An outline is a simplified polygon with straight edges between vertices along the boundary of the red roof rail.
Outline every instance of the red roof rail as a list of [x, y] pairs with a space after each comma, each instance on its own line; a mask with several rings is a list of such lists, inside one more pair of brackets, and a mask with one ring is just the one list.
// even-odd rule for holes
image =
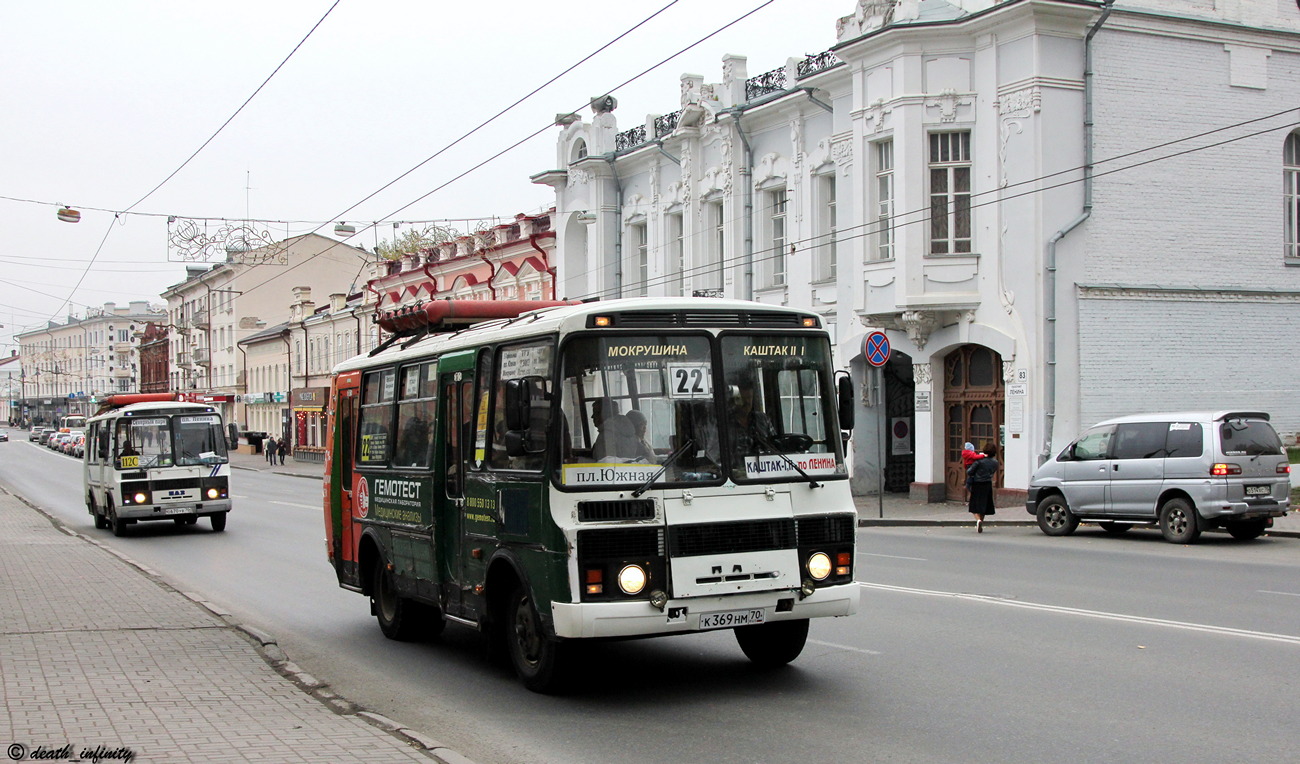
[[384, 331], [395, 334], [408, 335], [420, 332], [437, 332], [454, 331], [483, 321], [514, 318], [528, 312], [552, 307], [583, 304], [576, 300], [462, 300], [444, 299], [415, 303], [392, 310], [376, 313], [375, 320]]

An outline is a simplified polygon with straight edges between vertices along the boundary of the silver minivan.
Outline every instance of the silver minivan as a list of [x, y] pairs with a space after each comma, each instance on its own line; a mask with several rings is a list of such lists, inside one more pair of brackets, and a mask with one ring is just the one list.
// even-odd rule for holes
[[1261, 412], [1219, 411], [1135, 415], [1108, 420], [1097, 424], [1036, 470], [1029, 487], [1026, 508], [1047, 536], [1070, 535], [1081, 522], [1097, 522], [1108, 532], [1121, 533], [1136, 525], [1158, 525], [1166, 541], [1191, 544], [1203, 530], [1222, 527], [1238, 539], [1255, 539], [1290, 509], [1290, 466], [1280, 439], [1269, 422], [1269, 415]]

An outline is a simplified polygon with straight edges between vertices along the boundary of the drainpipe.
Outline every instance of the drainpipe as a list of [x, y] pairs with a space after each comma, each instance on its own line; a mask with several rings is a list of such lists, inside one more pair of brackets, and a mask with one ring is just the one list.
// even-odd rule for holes
[[537, 242], [539, 235], [534, 233], [529, 235], [529, 243], [542, 257], [546, 273], [550, 275], [551, 293], [551, 299], [553, 302], [556, 298], [556, 277], [557, 279], [556, 267], [552, 266], [549, 260], [549, 255], [544, 249], [539, 246]]
[[743, 200], [743, 263], [744, 261], [742, 299], [752, 300], [754, 296], [754, 272], [753, 193], [752, 174], [753, 152], [752, 147], [741, 123], [742, 109], [736, 108], [733, 115], [737, 132], [744, 148], [744, 160], [739, 170], [744, 191]]
[[623, 275], [622, 228], [623, 188], [620, 181], [613, 153], [602, 156], [610, 166], [616, 191], [615, 216], [614, 250], [615, 258], [615, 297], [620, 299], [623, 295]]
[[1081, 213], [1050, 237], [1046, 246], [1046, 274], [1044, 287], [1046, 358], [1045, 423], [1044, 444], [1039, 456], [1039, 464], [1045, 462], [1051, 455], [1057, 404], [1056, 395], [1057, 360], [1056, 341], [1057, 302], [1056, 298], [1057, 284], [1057, 243], [1090, 217], [1092, 209], [1093, 152], [1093, 135], [1094, 129], [1092, 96], [1093, 88], [1092, 40], [1111, 13], [1114, 0], [1104, 0], [1103, 11], [1085, 37], [1084, 82], [1084, 125], [1085, 153], [1083, 187], [1084, 199]]

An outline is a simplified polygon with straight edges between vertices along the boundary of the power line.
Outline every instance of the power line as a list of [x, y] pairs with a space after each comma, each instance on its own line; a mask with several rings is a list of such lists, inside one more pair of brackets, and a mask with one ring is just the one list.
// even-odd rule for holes
[[[612, 88], [604, 92], [611, 93], [633, 82], [706, 41], [773, 3], [776, 0], [766, 0], [764, 2], [733, 20]], [[553, 127], [553, 123], [549, 123], [534, 132], [498, 152], [394, 211], [385, 217], [391, 217], [416, 204], [489, 163], [495, 160]], [[288, 268], [290, 270], [303, 265], [343, 242], [333, 242], [330, 246], [306, 258], [301, 262]], [[283, 272], [244, 291], [246, 293], [262, 286], [279, 277]], [[582, 108], [581, 104], [570, 112], [575, 112]], [[358, 236], [370, 227], [357, 232]]]
[[[836, 231], [835, 244], [877, 234], [884, 231], [931, 221], [930, 207], [895, 214], [883, 219], [877, 219]], [[1268, 128], [1201, 146], [1092, 174], [1094, 179], [1155, 163], [1203, 151], [1272, 132], [1300, 127], [1300, 121], [1294, 123]], [[742, 254], [643, 281], [622, 284], [622, 288], [656, 286], [730, 266], [743, 262], [746, 256]], [[1293, 108], [1281, 112], [1154, 145], [1094, 162], [1093, 166], [1122, 159], [1278, 116], [1297, 110]], [[1075, 178], [1046, 186], [971, 204], [969, 210], [1080, 183], [1084, 178]], [[971, 199], [992, 194], [1001, 194], [1008, 188], [1033, 183], [1084, 169], [1080, 167], [1069, 170], [1051, 173], [1004, 187], [971, 194]], [[754, 264], [770, 261], [787, 253], [775, 253], [770, 246], [753, 252]], [[784, 242], [786, 247], [812, 243], [827, 238], [830, 234], [818, 234], [803, 239]], [[616, 287], [598, 291], [585, 297], [603, 297], [617, 292]], [[855, 235], [843, 237], [843, 232], [865, 229]], [[618, 264], [607, 264], [600, 268], [606, 272]], [[895, 222], [916, 215], [923, 216], [904, 222]], [[692, 236], [704, 236], [708, 231], [703, 231]], [[738, 216], [726, 222], [733, 223], [739, 220]]]

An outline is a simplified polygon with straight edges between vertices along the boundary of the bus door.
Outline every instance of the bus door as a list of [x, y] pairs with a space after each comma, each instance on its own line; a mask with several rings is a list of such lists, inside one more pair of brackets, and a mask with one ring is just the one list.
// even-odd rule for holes
[[337, 381], [337, 396], [334, 402], [335, 426], [328, 429], [329, 437], [333, 439], [327, 446], [328, 472], [330, 476], [325, 486], [325, 505], [329, 514], [328, 523], [330, 547], [335, 564], [352, 581], [358, 574], [354, 557], [356, 540], [354, 536], [356, 508], [354, 497], [353, 464], [353, 445], [360, 398], [360, 373], [340, 375]]
[[440, 431], [436, 441], [442, 445], [441, 459], [445, 502], [439, 502], [446, 508], [439, 518], [442, 531], [438, 536], [438, 558], [443, 561], [444, 598], [446, 611], [453, 615], [466, 617], [464, 596], [467, 579], [464, 572], [466, 498], [464, 478], [472, 455], [473, 431], [473, 369], [459, 371], [441, 373], [439, 385], [442, 392], [442, 408], [438, 420]]

